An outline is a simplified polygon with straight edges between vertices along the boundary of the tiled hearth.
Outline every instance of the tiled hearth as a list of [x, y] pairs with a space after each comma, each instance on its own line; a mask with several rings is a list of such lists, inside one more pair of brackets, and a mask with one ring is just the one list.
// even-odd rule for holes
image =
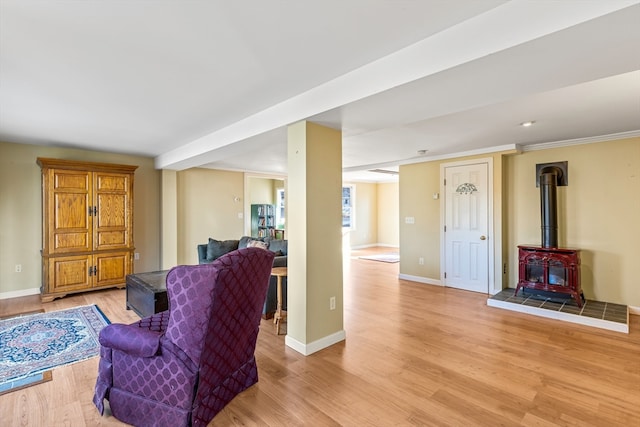
[[563, 302], [554, 301], [550, 299], [538, 296], [533, 296], [529, 292], [523, 296], [521, 291], [518, 296], [514, 296], [515, 289], [508, 288], [489, 298], [487, 302], [489, 306], [575, 323], [620, 332], [628, 333], [628, 306], [591, 300], [587, 300], [581, 309], [570, 298]]

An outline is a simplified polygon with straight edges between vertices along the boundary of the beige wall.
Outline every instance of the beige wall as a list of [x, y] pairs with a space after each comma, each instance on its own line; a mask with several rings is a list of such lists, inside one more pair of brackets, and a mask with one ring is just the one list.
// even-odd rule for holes
[[351, 247], [358, 247], [375, 245], [378, 240], [378, 201], [377, 184], [373, 183], [362, 183], [344, 182], [342, 186], [353, 186], [355, 189], [355, 228], [348, 231], [349, 237], [349, 243]]
[[355, 182], [344, 182], [343, 185], [350, 185], [355, 187], [355, 202], [356, 226], [354, 230], [349, 231], [348, 245], [352, 248], [380, 245], [396, 247], [399, 245], [399, 188], [398, 183], [387, 183], [383, 184]]
[[[502, 266], [504, 257], [502, 239], [502, 224], [503, 220], [502, 201], [502, 157], [511, 152], [489, 154], [400, 166], [400, 210], [399, 214], [400, 230], [400, 250], [401, 254], [400, 269], [401, 275], [414, 277], [429, 283], [441, 283], [441, 260], [440, 256], [442, 223], [440, 218], [442, 198], [440, 194], [441, 190], [440, 171], [442, 165], [465, 160], [491, 159], [493, 170], [493, 202], [492, 206], [493, 216], [492, 226], [493, 232], [494, 263], [490, 270], [495, 273], [490, 285], [490, 290], [501, 289], [503, 281]], [[409, 225], [406, 221], [407, 216], [414, 218], [414, 223]], [[424, 258], [424, 265], [419, 264], [419, 258]], [[433, 198], [434, 192], [439, 194], [438, 200]]]
[[[440, 199], [434, 200], [431, 194], [440, 192], [440, 162], [427, 162], [400, 166], [399, 205], [400, 272], [400, 273], [436, 281], [440, 280]], [[414, 218], [414, 224], [406, 224], [406, 217]], [[420, 265], [418, 261], [420, 257], [424, 258], [424, 265]]]
[[[517, 283], [517, 244], [540, 244], [540, 218], [539, 193], [535, 185], [535, 164], [567, 160], [569, 164], [569, 187], [559, 187], [559, 244], [582, 249], [582, 286], [586, 297], [640, 307], [640, 291], [634, 266], [640, 252], [635, 243], [640, 240], [640, 223], [637, 219], [640, 206], [640, 138], [628, 139], [525, 152], [520, 154], [508, 152], [476, 157], [492, 157], [494, 170], [494, 254], [495, 282], [504, 287], [515, 287]], [[436, 281], [440, 280], [440, 204], [442, 199], [434, 200], [432, 194], [440, 191], [440, 164], [454, 160], [447, 160], [400, 166], [400, 239], [401, 257], [400, 274]], [[406, 224], [404, 220], [408, 216], [415, 217], [415, 224]], [[418, 257], [425, 257], [425, 265], [418, 265]]]
[[[535, 164], [563, 160], [569, 161], [569, 186], [559, 188], [560, 244], [582, 249], [582, 282], [586, 297], [640, 306], [640, 290], [633, 267], [639, 254], [636, 243], [640, 238], [640, 222], [636, 219], [640, 208], [640, 138], [622, 140], [527, 152], [520, 154], [502, 153], [494, 154], [494, 195], [495, 238], [505, 247], [496, 253], [496, 275], [500, 275], [503, 262], [507, 264], [504, 286], [514, 287], [517, 279], [517, 244], [539, 243], [539, 197], [535, 184]], [[32, 291], [41, 285], [41, 200], [40, 171], [36, 163], [37, 156], [140, 165], [134, 180], [134, 240], [141, 259], [134, 262], [134, 272], [160, 269], [160, 211], [161, 173], [155, 169], [151, 158], [55, 147], [48, 147], [0, 142], [0, 296]], [[398, 212], [386, 210], [394, 196], [393, 184], [356, 184], [358, 233], [364, 229], [369, 238], [357, 237], [356, 244], [393, 244], [392, 230], [397, 229], [401, 255], [400, 274], [438, 280], [440, 276], [440, 199], [434, 201], [432, 194], [440, 191], [439, 172], [441, 161], [401, 166], [401, 181], [397, 184]], [[176, 185], [178, 245], [178, 264], [197, 264], [196, 245], [212, 237], [219, 239], [236, 239], [243, 234], [243, 225], [237, 214], [243, 212], [242, 201], [236, 202], [235, 197], [243, 198], [243, 173], [192, 169], [177, 173]], [[377, 216], [375, 221], [361, 218], [373, 205]], [[415, 224], [405, 224], [406, 216], [415, 217]], [[21, 264], [23, 271], [15, 274], [15, 264]], [[425, 265], [418, 265], [418, 257], [425, 257]]]
[[558, 187], [559, 246], [581, 248], [581, 280], [585, 297], [610, 302], [621, 303], [640, 307], [640, 289], [638, 277], [638, 267], [640, 231], [640, 138], [628, 139], [528, 152], [506, 158], [505, 167], [505, 189], [509, 207], [506, 227], [509, 271], [508, 282], [510, 287], [517, 285], [517, 244], [540, 244], [540, 221], [539, 190], [535, 185], [535, 164], [568, 160], [568, 187]]
[[[36, 163], [36, 157], [61, 158], [75, 160], [138, 165], [134, 179], [134, 239], [136, 250], [140, 255], [140, 259], [134, 262], [134, 272], [159, 270], [160, 264], [160, 173], [154, 167], [153, 159], [145, 157], [124, 155], [67, 148], [38, 146], [0, 142], [0, 297], [32, 293], [41, 286], [42, 209], [41, 204], [41, 172]], [[15, 273], [15, 264], [22, 264], [22, 273]]]
[[197, 168], [185, 170], [177, 173], [177, 216], [178, 250], [177, 254], [178, 264], [198, 264], [197, 245], [203, 243], [207, 243], [210, 237], [219, 240], [239, 239], [243, 235], [244, 221], [238, 214], [244, 214], [243, 197], [244, 177], [243, 173]]
[[378, 218], [377, 225], [377, 233], [378, 237], [377, 241], [379, 245], [399, 247], [399, 185], [396, 181], [395, 183], [382, 183], [377, 185], [378, 202], [377, 207]]
[[275, 195], [274, 180], [267, 178], [250, 177], [248, 180], [248, 185], [247, 192], [249, 196], [250, 204], [269, 204], [274, 205]]

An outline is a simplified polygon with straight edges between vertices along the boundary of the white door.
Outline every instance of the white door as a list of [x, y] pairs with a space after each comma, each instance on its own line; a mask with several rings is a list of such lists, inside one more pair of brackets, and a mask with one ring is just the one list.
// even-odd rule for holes
[[445, 264], [444, 284], [451, 287], [485, 293], [489, 293], [489, 257], [488, 212], [488, 163], [483, 163], [445, 167]]

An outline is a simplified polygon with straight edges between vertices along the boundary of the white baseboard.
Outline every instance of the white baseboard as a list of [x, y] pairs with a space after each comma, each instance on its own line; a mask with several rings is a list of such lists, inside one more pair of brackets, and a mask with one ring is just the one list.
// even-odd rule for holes
[[630, 306], [628, 306], [628, 310], [629, 314], [636, 315], [640, 315], [640, 307]]
[[435, 279], [418, 276], [409, 275], [405, 274], [399, 274], [399, 279], [411, 281], [421, 283], [432, 285], [441, 286], [443, 286], [440, 280], [439, 279]]
[[320, 339], [308, 344], [306, 344], [296, 340], [289, 335], [285, 336], [285, 344], [289, 347], [306, 356], [314, 353], [342, 341], [346, 340], [346, 332], [343, 330], [340, 331]]
[[29, 289], [20, 290], [14, 291], [4, 292], [0, 293], [0, 300], [20, 297], [40, 294], [40, 288], [31, 288]]

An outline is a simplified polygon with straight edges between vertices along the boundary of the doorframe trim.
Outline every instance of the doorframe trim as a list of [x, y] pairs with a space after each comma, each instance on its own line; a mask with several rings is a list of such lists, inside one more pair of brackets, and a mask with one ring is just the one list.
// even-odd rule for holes
[[487, 164], [488, 198], [487, 202], [488, 230], [489, 241], [488, 250], [488, 286], [487, 291], [489, 295], [495, 293], [495, 260], [496, 240], [494, 230], [494, 194], [493, 157], [488, 157], [443, 163], [440, 164], [440, 193], [442, 197], [440, 205], [440, 279], [442, 286], [447, 286], [444, 275], [446, 267], [446, 260], [445, 235], [444, 228], [446, 219], [445, 215], [446, 197], [446, 191], [444, 183], [446, 175], [445, 169], [450, 167], [465, 166], [475, 164]]
[[250, 197], [250, 179], [253, 178], [277, 180], [281, 180], [284, 181], [285, 197], [285, 214], [287, 214], [287, 205], [286, 201], [287, 195], [287, 185], [288, 175], [283, 175], [254, 172], [243, 172], [243, 223], [243, 234], [247, 236], [251, 236], [251, 207], [252, 201]]

